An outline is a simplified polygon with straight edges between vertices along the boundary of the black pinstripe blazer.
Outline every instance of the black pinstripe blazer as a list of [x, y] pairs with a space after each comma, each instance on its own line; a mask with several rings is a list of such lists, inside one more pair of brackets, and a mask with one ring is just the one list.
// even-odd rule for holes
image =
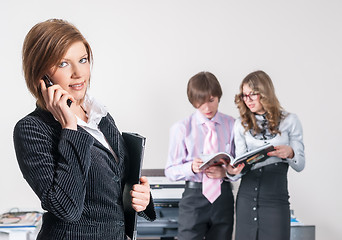
[[[125, 178], [125, 162], [127, 155], [122, 137], [117, 128], [113, 119], [109, 114], [101, 120], [99, 127], [118, 157], [117, 161], [111, 152], [82, 128], [78, 126], [78, 131], [63, 129], [50, 112], [38, 108], [19, 121], [14, 128], [14, 144], [18, 162], [23, 175], [26, 180], [41, 201], [42, 208], [48, 211], [44, 214], [42, 227], [37, 239], [47, 240], [52, 239], [88, 240], [126, 239], [124, 232], [124, 218], [122, 200], [122, 195]], [[150, 220], [154, 220], [155, 216], [152, 198], [151, 202], [145, 211], [139, 214]]]

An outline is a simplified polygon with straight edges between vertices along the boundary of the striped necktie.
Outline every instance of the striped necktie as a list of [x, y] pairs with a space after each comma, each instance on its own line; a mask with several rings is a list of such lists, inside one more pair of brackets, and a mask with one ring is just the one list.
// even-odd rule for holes
[[[219, 179], [208, 178], [205, 173], [203, 173], [202, 188], [202, 192], [205, 197], [212, 203], [220, 196], [221, 192], [221, 185], [222, 181], [223, 180]], [[208, 121], [204, 123], [208, 127], [208, 132], [205, 138], [204, 143], [203, 153], [206, 154], [218, 153], [218, 139], [217, 134], [215, 128], [215, 122], [209, 121]]]

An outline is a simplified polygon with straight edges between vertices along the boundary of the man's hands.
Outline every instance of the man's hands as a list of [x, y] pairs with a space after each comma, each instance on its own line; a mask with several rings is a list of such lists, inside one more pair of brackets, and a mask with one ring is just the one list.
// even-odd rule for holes
[[204, 163], [203, 162], [201, 159], [197, 158], [195, 158], [192, 163], [192, 171], [195, 173], [199, 173], [202, 171], [200, 170], [199, 169], [200, 165]]
[[[226, 171], [231, 175], [235, 175], [240, 173], [244, 166], [244, 164], [240, 164], [239, 166], [235, 168], [229, 164], [230, 163], [223, 159], [219, 159], [222, 163], [222, 165], [220, 165], [212, 166], [204, 170], [203, 173], [207, 175], [207, 177], [212, 178], [222, 178], [226, 177]], [[201, 159], [197, 158], [193, 160], [192, 165], [192, 170], [194, 173], [198, 173], [202, 172], [199, 168], [199, 167], [203, 162]]]
[[220, 165], [216, 166], [212, 166], [204, 170], [204, 172], [207, 176], [208, 178], [219, 179], [224, 178], [226, 175], [226, 169], [222, 166], [224, 165]]

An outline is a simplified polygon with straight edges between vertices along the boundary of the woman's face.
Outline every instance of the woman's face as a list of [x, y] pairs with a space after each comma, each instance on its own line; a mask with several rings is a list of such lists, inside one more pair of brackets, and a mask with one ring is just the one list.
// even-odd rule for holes
[[258, 94], [254, 94], [252, 89], [247, 85], [249, 84], [244, 84], [243, 87], [243, 100], [246, 105], [251, 111], [252, 112], [258, 114], [264, 114], [265, 112], [265, 111], [261, 103], [260, 102], [260, 95]]
[[213, 97], [212, 95], [209, 99], [209, 101], [204, 103], [198, 107], [199, 111], [206, 117], [209, 119], [212, 119], [214, 117], [218, 110], [219, 101], [218, 97]]
[[88, 60], [88, 55], [85, 47], [83, 42], [79, 41], [72, 44], [61, 61], [57, 68], [56, 72], [53, 75], [53, 71], [55, 68], [51, 69], [48, 73], [51, 78], [53, 83], [59, 85], [70, 94], [73, 96], [78, 103], [81, 103], [83, 100], [89, 84], [90, 74], [90, 64]]

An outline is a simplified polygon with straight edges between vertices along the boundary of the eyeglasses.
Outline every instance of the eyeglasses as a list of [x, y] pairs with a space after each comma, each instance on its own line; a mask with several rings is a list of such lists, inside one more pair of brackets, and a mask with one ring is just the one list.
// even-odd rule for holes
[[249, 97], [250, 102], [251, 101], [252, 101], [256, 100], [259, 94], [260, 93], [252, 93], [248, 94], [243, 94], [241, 95], [241, 99], [246, 102]]

